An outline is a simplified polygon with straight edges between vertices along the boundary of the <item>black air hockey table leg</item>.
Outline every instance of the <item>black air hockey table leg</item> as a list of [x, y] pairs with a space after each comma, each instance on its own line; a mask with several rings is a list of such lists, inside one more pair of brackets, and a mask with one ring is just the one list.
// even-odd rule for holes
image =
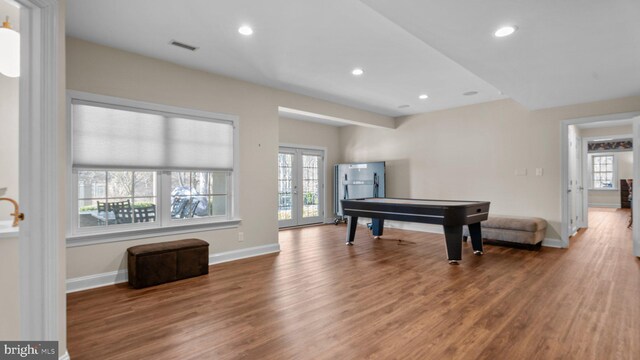
[[358, 217], [356, 216], [347, 216], [347, 226], [346, 245], [352, 246], [354, 241], [356, 231], [357, 227]]
[[447, 255], [449, 263], [456, 265], [461, 260], [462, 254], [462, 226], [444, 226], [444, 227]]
[[483, 254], [483, 246], [481, 230], [481, 223], [468, 224], [469, 233], [471, 237], [472, 241], [472, 247], [474, 251], [474, 254], [479, 256]]

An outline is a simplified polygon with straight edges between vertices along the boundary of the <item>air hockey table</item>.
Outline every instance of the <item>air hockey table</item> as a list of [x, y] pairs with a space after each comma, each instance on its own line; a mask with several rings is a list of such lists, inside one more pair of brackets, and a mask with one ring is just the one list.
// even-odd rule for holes
[[462, 259], [462, 240], [463, 226], [468, 225], [474, 254], [483, 255], [483, 248], [480, 222], [488, 218], [490, 202], [482, 201], [463, 201], [387, 198], [364, 198], [360, 199], [346, 199], [341, 201], [344, 214], [347, 218], [347, 245], [353, 245], [359, 217], [372, 218], [372, 232], [375, 237], [383, 236], [384, 219], [392, 220], [443, 225], [445, 237], [447, 256], [450, 264], [456, 264]]

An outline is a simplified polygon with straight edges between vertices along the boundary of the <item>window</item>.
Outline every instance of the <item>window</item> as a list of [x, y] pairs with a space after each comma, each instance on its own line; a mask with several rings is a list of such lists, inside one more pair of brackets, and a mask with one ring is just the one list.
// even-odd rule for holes
[[78, 184], [78, 224], [79, 228], [99, 226], [107, 226], [143, 222], [156, 222], [157, 190], [156, 173], [148, 171], [113, 171], [79, 170], [77, 174]]
[[134, 231], [196, 225], [236, 222], [234, 201], [235, 129], [233, 117], [81, 93], [72, 93], [69, 101], [72, 135], [72, 166], [71, 173], [74, 203], [70, 236], [96, 235], [130, 230]]
[[205, 217], [226, 216], [229, 198], [228, 189], [228, 173], [224, 172], [171, 172], [171, 219], [182, 219], [196, 217]]
[[591, 160], [592, 184], [592, 189], [615, 189], [615, 184], [614, 161], [615, 159], [613, 155], [592, 155]]

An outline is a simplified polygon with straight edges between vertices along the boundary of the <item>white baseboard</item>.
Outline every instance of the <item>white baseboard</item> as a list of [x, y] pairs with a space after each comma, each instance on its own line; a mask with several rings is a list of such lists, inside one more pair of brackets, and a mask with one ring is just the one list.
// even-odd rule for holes
[[[424, 232], [431, 233], [444, 234], [444, 230], [442, 225], [427, 224], [397, 221], [389, 220], [384, 220], [384, 227], [405, 230]], [[361, 226], [371, 222], [371, 219], [367, 218], [359, 218], [358, 222]]]
[[577, 233], [579, 228], [577, 226], [573, 226], [571, 230], [571, 235], [570, 233], [569, 237], [575, 236]]
[[588, 203], [588, 207], [594, 207], [613, 208], [619, 208], [621, 207], [620, 204], [616, 203]]
[[68, 279], [66, 281], [67, 293], [75, 292], [90, 289], [108, 285], [111, 285], [128, 281], [127, 274], [127, 270], [122, 269], [122, 270], [115, 271], [91, 275]]
[[59, 360], [70, 360], [70, 356], [67, 350], [65, 350], [65, 353], [59, 357]]
[[391, 228], [406, 230], [424, 232], [431, 233], [444, 234], [444, 229], [442, 225], [429, 224], [417, 223], [406, 222], [392, 221], [385, 221], [385, 226]]
[[[444, 233], [444, 228], [440, 225], [427, 224], [384, 220], [385, 227], [414, 231], [442, 234]], [[555, 239], [545, 238], [542, 243], [542, 246], [548, 247], [561, 248], [565, 248], [565, 247], [560, 239]], [[365, 225], [372, 220], [364, 218], [366, 219], [359, 219], [358, 224]]]
[[219, 253], [209, 254], [209, 265], [217, 264], [232, 261], [279, 252], [280, 248], [279, 243], [270, 244], [261, 246], [237, 250]]
[[563, 240], [558, 239], [554, 239], [546, 238], [542, 241], [542, 246], [548, 247], [559, 248], [565, 248], [565, 246], [562, 241]]
[[[121, 270], [67, 279], [66, 283], [67, 289], [67, 293], [71, 293], [75, 292], [124, 282], [128, 282], [127, 269], [121, 269]], [[243, 249], [219, 253], [209, 254], [209, 265], [217, 264], [242, 259], [279, 252], [280, 248], [279, 243], [265, 245]]]

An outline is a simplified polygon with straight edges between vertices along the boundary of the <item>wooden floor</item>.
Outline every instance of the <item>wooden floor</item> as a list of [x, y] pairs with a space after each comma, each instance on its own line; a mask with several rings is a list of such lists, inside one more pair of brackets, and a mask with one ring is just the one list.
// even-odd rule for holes
[[451, 359], [640, 359], [640, 260], [632, 256], [631, 231], [626, 228], [628, 212], [612, 209], [595, 209], [589, 213], [590, 228], [575, 237], [569, 250], [543, 248], [539, 252], [487, 246], [484, 257], [473, 256], [469, 243], [464, 245], [463, 260], [459, 266], [447, 265], [442, 235], [388, 229], [382, 239], [373, 240], [364, 228], [359, 229], [354, 247], [344, 246], [345, 227], [332, 225], [283, 231], [280, 235], [281, 253], [212, 266], [209, 275], [141, 290], [132, 290], [123, 284], [68, 295], [68, 347], [72, 359]]

